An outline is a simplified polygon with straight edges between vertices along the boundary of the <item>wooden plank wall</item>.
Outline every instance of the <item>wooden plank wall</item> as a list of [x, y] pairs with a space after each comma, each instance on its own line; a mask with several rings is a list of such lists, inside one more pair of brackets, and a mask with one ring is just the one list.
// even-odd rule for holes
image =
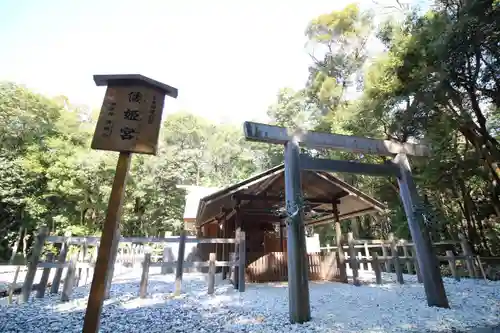
[[[269, 234], [265, 234], [264, 239], [264, 252], [281, 252], [280, 241], [279, 237], [275, 235]], [[286, 252], [287, 247], [286, 238], [283, 238], [283, 251]]]
[[[249, 264], [246, 269], [246, 280], [249, 282], [261, 283], [268, 282], [287, 281], [288, 277], [287, 254], [286, 252], [273, 252], [269, 253], [261, 253], [260, 255], [256, 253], [252, 253], [252, 257], [256, 257], [259, 258]], [[336, 264], [334, 254], [329, 254], [314, 253], [308, 254], [309, 268], [309, 280], [319, 280], [340, 281], [340, 276]]]

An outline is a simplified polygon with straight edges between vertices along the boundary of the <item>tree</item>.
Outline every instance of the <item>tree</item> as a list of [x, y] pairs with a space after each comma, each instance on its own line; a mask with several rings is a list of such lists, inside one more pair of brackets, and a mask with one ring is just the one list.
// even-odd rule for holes
[[334, 11], [328, 14], [321, 15], [311, 21], [307, 27], [306, 34], [313, 50], [310, 54], [314, 64], [309, 68], [310, 75], [307, 85], [308, 95], [316, 104], [325, 115], [333, 112], [346, 104], [346, 96], [349, 87], [355, 86], [359, 89], [362, 83], [361, 68], [366, 62], [368, 53], [366, 47], [372, 31], [372, 16], [370, 12], [361, 11], [357, 5], [352, 4], [339, 11]]
[[[358, 104], [358, 113], [349, 126], [352, 130], [401, 141], [421, 141], [432, 144], [434, 155], [426, 162], [413, 161], [421, 190], [440, 223], [432, 224], [433, 232], [448, 237], [460, 231], [466, 233], [479, 250], [490, 251], [490, 245], [487, 241], [486, 230], [491, 229], [491, 212], [498, 217], [498, 143], [495, 136], [497, 129], [495, 119], [498, 91], [498, 46], [490, 41], [498, 35], [498, 23], [492, 19], [499, 13], [489, 1], [469, 1], [464, 4], [459, 1], [437, 2], [435, 8], [422, 16], [412, 12], [402, 24], [389, 23], [383, 26], [379, 34], [387, 49], [387, 53], [371, 66], [366, 77], [364, 94]], [[456, 198], [458, 205], [448, 201], [452, 198]]]

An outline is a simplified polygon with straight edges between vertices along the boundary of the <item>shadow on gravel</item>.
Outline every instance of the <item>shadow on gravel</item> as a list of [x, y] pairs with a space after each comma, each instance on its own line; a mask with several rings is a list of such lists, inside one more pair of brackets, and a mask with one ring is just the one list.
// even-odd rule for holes
[[[288, 310], [268, 312], [263, 311], [261, 316], [258, 311], [252, 311], [251, 304], [240, 302], [241, 295], [227, 284], [216, 284], [215, 298], [206, 294], [206, 283], [203, 277], [195, 276], [185, 276], [185, 283], [194, 283], [195, 287], [179, 297], [173, 297], [174, 281], [157, 281], [154, 275], [150, 275], [150, 284], [148, 288], [148, 298], [138, 300], [139, 284], [136, 278], [126, 279], [112, 283], [111, 298], [105, 302], [101, 316], [100, 332], [120, 333], [179, 332], [291, 332], [330, 332], [357, 333], [351, 330], [343, 330], [343, 324], [339, 321], [335, 327], [320, 327], [316, 328], [312, 325], [288, 325]], [[88, 287], [76, 287], [71, 302], [61, 303], [59, 295], [52, 295], [40, 300], [36, 299], [26, 304], [0, 307], [0, 332], [6, 333], [45, 332], [81, 332], [85, 312]], [[455, 330], [408, 330], [407, 333], [443, 333], [447, 332], [462, 333], [500, 333], [499, 328], [476, 328], [463, 331]], [[246, 293], [260, 290], [262, 285], [248, 284]], [[368, 327], [359, 332], [385, 332]], [[323, 318], [315, 318], [313, 310], [313, 322], [321, 322]], [[396, 288], [388, 288], [385, 292], [394, 292]], [[320, 302], [311, 303], [315, 306], [321, 306]], [[369, 288], [367, 285], [355, 288]], [[314, 297], [314, 286], [311, 290]]]
[[[138, 299], [138, 293], [139, 287], [137, 282], [131, 282], [113, 283], [110, 300], [106, 301], [102, 309], [100, 332], [126, 333], [164, 332], [233, 332], [234, 330], [221, 330], [230, 318], [242, 314], [242, 309], [235, 309], [235, 306], [228, 307], [217, 303], [211, 306], [209, 300], [215, 298], [207, 296], [205, 291], [201, 290], [176, 297], [171, 296], [175, 284], [169, 282], [155, 281], [154, 286], [148, 289], [148, 297], [144, 299]], [[55, 295], [40, 299], [34, 299], [24, 304], [0, 307], [0, 332], [4, 333], [11, 332], [81, 332], [82, 328], [86, 305], [86, 295], [82, 295], [78, 298], [73, 297], [71, 302], [64, 303], [59, 300], [60, 295]], [[186, 296], [190, 298], [190, 302], [185, 301]], [[215, 289], [217, 294], [224, 291]], [[123, 292], [128, 290], [133, 292]]]

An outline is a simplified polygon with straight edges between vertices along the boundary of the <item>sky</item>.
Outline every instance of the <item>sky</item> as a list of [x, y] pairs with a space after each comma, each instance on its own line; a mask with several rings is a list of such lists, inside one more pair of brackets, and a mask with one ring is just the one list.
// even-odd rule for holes
[[[164, 113], [186, 110], [205, 117], [213, 121], [237, 123], [246, 120], [265, 120], [267, 107], [275, 101], [278, 90], [283, 87], [302, 88], [306, 82], [310, 58], [306, 51], [304, 31], [309, 21], [318, 15], [341, 9], [352, 1], [346, 0], [144, 0], [73, 0], [0, 0], [0, 80], [13, 81], [50, 96], [65, 95], [74, 103], [87, 105], [93, 108], [100, 108], [105, 88], [95, 86], [92, 76], [96, 74], [141, 74], [178, 88], [180, 94], [176, 100], [166, 97]], [[363, 6], [372, 4], [371, 0], [361, 0]], [[393, 3], [395, 0], [378, 0]]]

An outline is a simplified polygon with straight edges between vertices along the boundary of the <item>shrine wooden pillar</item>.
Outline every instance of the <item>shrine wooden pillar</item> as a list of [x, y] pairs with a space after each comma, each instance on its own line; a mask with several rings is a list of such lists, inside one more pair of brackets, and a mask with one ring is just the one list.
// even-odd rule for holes
[[284, 223], [280, 221], [279, 225], [279, 229], [280, 247], [280, 252], [284, 252], [284, 244], [283, 229], [285, 226], [285, 224]]
[[[240, 200], [238, 199], [237, 198], [234, 206], [235, 216], [235, 232], [234, 236], [236, 240], [236, 242], [234, 246], [234, 256], [235, 260], [239, 260], [239, 247], [240, 233], [242, 230], [242, 217], [240, 205]], [[232, 275], [231, 279], [236, 290], [237, 288], [238, 290], [239, 273], [239, 269], [234, 269]]]
[[[216, 261], [220, 260], [221, 256], [220, 254], [221, 252], [221, 245], [223, 244], [215, 243], [210, 247], [212, 247], [209, 253], [215, 253], [216, 257]], [[215, 235], [213, 235], [213, 238], [221, 238], [222, 233], [221, 226], [221, 219], [220, 217], [216, 217]], [[216, 272], [218, 272], [220, 268], [216, 266]]]
[[332, 209], [335, 220], [336, 242], [337, 249], [336, 254], [336, 258], [339, 275], [340, 281], [344, 283], [348, 283], [346, 268], [345, 258], [343, 248], [342, 233], [340, 221], [338, 208], [339, 200], [334, 200], [332, 204]]
[[[227, 233], [228, 229], [227, 222], [227, 211], [224, 210], [224, 212], [221, 219], [221, 237], [225, 239], [229, 238], [228, 237]], [[221, 243], [221, 255], [222, 261], [228, 261], [229, 259], [229, 244], [227, 244], [223, 243], [222, 245]], [[222, 277], [224, 281], [226, 278], [227, 272], [227, 268], [229, 267], [222, 267]]]

